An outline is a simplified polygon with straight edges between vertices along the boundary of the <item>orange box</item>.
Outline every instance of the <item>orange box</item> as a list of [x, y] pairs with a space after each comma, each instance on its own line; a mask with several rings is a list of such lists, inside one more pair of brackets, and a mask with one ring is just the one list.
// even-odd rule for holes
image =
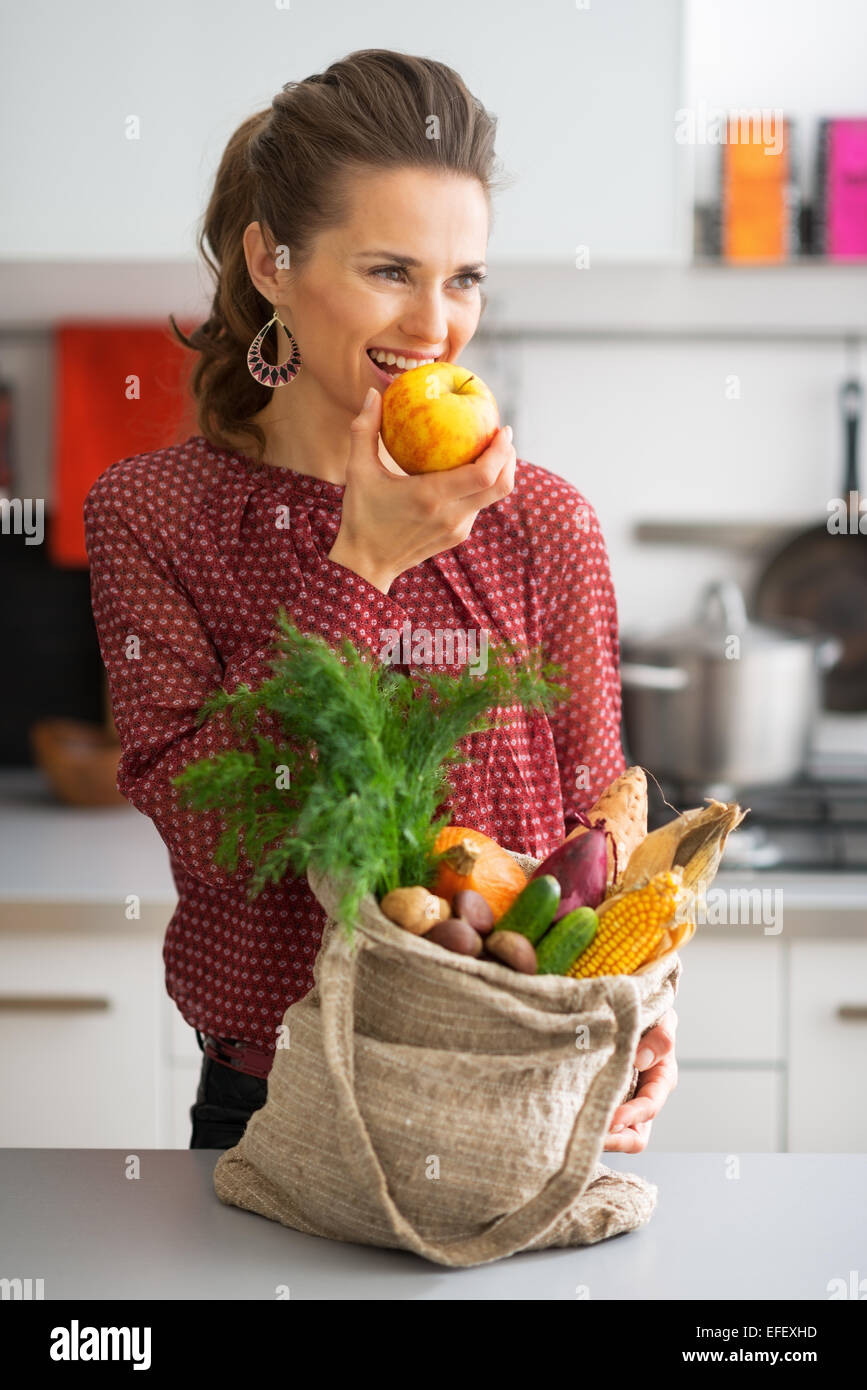
[[788, 122], [784, 122], [781, 146], [778, 152], [770, 153], [759, 132], [752, 125], [747, 131], [737, 119], [729, 119], [727, 131], [727, 141], [722, 151], [722, 257], [729, 262], [777, 263], [785, 261], [789, 255], [790, 199], [790, 134]]

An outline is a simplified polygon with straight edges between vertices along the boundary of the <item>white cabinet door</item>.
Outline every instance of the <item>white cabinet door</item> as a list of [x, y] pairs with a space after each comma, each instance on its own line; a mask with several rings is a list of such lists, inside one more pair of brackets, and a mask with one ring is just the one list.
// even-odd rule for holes
[[822, 942], [794, 942], [791, 946], [789, 1041], [790, 1056], [789, 1147], [794, 1151], [819, 1152], [867, 1152], [867, 1106], [865, 1102], [865, 1077], [867, 1073], [867, 943], [826, 940]]
[[195, 1101], [203, 1057], [193, 1028], [186, 1023], [174, 1001], [164, 992], [162, 1002], [163, 1024], [164, 1062], [168, 1079], [167, 1089], [168, 1103], [164, 1118], [164, 1132], [161, 1143], [164, 1148], [188, 1148], [191, 1135], [190, 1109]]
[[171, 1104], [170, 1127], [163, 1146], [170, 1148], [189, 1148], [192, 1130], [190, 1110], [195, 1101], [201, 1070], [201, 1052], [198, 1060], [174, 1060], [171, 1069]]
[[676, 1052], [679, 1066], [679, 1083], [652, 1126], [651, 1144], [655, 1149], [677, 1151], [765, 1152], [778, 1150], [783, 1145], [783, 1123], [785, 1038], [783, 1026], [784, 950], [776, 939], [763, 937], [755, 941], [701, 937], [700, 932], [681, 952], [683, 968], [675, 1005], [678, 1021]]
[[117, 931], [84, 933], [72, 927], [0, 930], [0, 1145], [12, 1147], [115, 1147], [126, 1149], [160, 1146], [165, 1125], [167, 1075], [159, 1044], [160, 999], [164, 991], [160, 936], [122, 921]]
[[774, 1152], [781, 1148], [781, 1111], [783, 1102], [784, 1078], [781, 1071], [772, 1069], [693, 1067], [680, 1067], [678, 1084], [652, 1126], [649, 1147], [657, 1151], [719, 1152], [724, 1154], [752, 1152]]
[[680, 1062], [777, 1062], [785, 1057], [782, 999], [784, 992], [784, 949], [776, 938], [762, 937], [755, 941], [701, 937], [701, 926], [694, 938], [681, 950], [682, 969], [675, 1007], [678, 1016], [677, 1053]]

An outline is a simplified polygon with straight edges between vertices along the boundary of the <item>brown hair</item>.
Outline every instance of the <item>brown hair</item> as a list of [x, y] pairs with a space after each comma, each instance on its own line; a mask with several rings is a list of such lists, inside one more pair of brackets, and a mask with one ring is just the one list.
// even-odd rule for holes
[[[510, 179], [494, 179], [496, 118], [488, 113], [453, 69], [435, 60], [382, 49], [355, 51], [320, 74], [285, 83], [268, 108], [246, 119], [231, 137], [222, 157], [196, 244], [216, 281], [210, 317], [186, 338], [170, 314], [171, 327], [182, 343], [199, 354], [189, 378], [200, 431], [214, 446], [231, 448], [230, 435], [254, 439], [260, 460], [266, 443], [263, 430], [249, 418], [266, 406], [272, 390], [256, 381], [248, 370], [245, 354], [274, 309], [251, 283], [241, 238], [250, 221], [259, 221], [270, 250], [287, 245], [293, 270], [309, 259], [317, 233], [340, 224], [348, 213], [349, 177], [356, 171], [402, 167], [438, 168], [475, 177], [483, 187], [490, 212], [492, 192]], [[275, 355], [263, 344], [263, 354], [272, 361]]]

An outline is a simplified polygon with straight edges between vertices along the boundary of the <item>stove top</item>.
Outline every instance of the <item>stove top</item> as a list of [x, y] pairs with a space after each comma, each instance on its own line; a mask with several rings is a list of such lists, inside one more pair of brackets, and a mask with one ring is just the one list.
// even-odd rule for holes
[[[867, 869], [867, 780], [820, 778], [805, 775], [790, 784], [768, 787], [739, 787], [733, 799], [750, 812], [728, 839], [719, 869], [784, 869], [788, 871], [832, 870], [863, 872]], [[704, 795], [691, 790], [685, 800], [683, 790], [663, 785], [664, 796], [678, 811], [666, 806], [659, 790], [649, 778], [649, 830], [668, 822], [683, 809], [705, 804]]]

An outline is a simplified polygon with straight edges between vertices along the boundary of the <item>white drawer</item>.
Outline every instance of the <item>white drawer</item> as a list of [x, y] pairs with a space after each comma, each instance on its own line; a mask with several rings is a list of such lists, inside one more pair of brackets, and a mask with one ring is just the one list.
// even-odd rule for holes
[[867, 1073], [867, 944], [827, 940], [823, 942], [796, 942], [791, 946], [790, 1067], [790, 1147], [797, 1152], [867, 1152], [867, 1108], [864, 1103], [864, 1078]]
[[4, 927], [0, 932], [0, 997], [22, 994], [42, 995], [46, 994], [95, 996], [110, 993], [125, 968], [133, 961], [147, 961], [150, 967], [160, 958], [161, 942], [151, 933], [139, 929], [139, 923], [126, 923], [122, 913], [118, 913], [116, 929], [87, 931], [64, 925], [33, 928]]
[[132, 929], [126, 936], [121, 925], [116, 934], [101, 931], [88, 935], [70, 929], [0, 930], [0, 1118], [0, 1144], [11, 1147], [153, 1147], [159, 1143], [166, 1085], [160, 1068], [159, 1027], [162, 968], [159, 937]]
[[758, 941], [700, 939], [701, 927], [680, 953], [683, 967], [675, 1007], [678, 1016], [677, 1051], [678, 1061], [778, 1061], [786, 1055], [782, 1003], [784, 984], [785, 947], [775, 939], [765, 937]]
[[717, 1152], [723, 1155], [751, 1152], [775, 1152], [782, 1148], [781, 1113], [785, 1080], [782, 1072], [769, 1069], [702, 1068], [680, 1067], [678, 1083], [652, 1126], [649, 1148], [659, 1151]]

